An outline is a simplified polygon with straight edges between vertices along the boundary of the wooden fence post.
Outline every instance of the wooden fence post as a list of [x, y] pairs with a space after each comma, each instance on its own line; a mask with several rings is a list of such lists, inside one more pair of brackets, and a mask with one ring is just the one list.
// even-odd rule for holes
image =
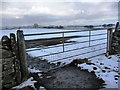
[[10, 40], [8, 36], [3, 36], [1, 40], [2, 46], [2, 48], [4, 48], [11, 51], [11, 49]]
[[22, 81], [27, 80], [29, 74], [28, 70], [27, 61], [26, 50], [24, 38], [23, 31], [19, 30], [17, 32], [17, 40], [18, 48], [20, 63], [21, 75]]
[[14, 59], [13, 64], [14, 62], [14, 66], [16, 77], [16, 82], [19, 84], [21, 81], [20, 66], [19, 60], [18, 49], [15, 35], [14, 33], [10, 33], [10, 38], [12, 51], [13, 53], [16, 57]]
[[115, 28], [115, 32], [118, 30], [119, 26], [119, 22], [117, 22]]
[[113, 30], [114, 29], [110, 28], [108, 29], [107, 30], [107, 51], [108, 55], [111, 55], [112, 53], [112, 40]]

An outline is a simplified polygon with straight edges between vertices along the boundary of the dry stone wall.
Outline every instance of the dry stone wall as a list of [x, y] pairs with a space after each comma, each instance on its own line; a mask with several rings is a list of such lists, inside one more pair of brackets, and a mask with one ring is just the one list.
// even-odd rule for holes
[[113, 34], [112, 43], [112, 48], [113, 54], [120, 54], [120, 29], [116, 30]]
[[18, 61], [18, 60], [15, 54], [12, 50], [11, 44], [11, 40], [6, 36], [3, 36], [2, 41], [1, 39], [0, 52], [0, 64], [2, 69], [1, 70], [0, 77], [2, 78], [0, 79], [2, 84], [2, 90], [7, 90], [12, 87], [18, 84], [20, 81], [18, 83], [18, 76], [19, 76], [21, 75], [17, 73], [21, 70], [19, 70], [19, 65], [17, 61]]

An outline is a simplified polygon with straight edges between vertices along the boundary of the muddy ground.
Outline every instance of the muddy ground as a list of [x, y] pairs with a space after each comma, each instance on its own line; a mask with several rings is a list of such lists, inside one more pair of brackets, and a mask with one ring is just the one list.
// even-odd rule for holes
[[52, 70], [48, 72], [47, 73], [46, 75], [48, 76], [45, 78], [40, 79], [42, 84], [42, 86], [43, 86], [47, 89], [49, 90], [53, 88], [101, 88], [103, 85], [103, 81], [100, 79], [96, 78], [95, 74], [91, 73], [87, 72], [89, 71], [80, 70], [79, 68], [71, 66], [66, 66]]
[[104, 81], [100, 79], [98, 79], [94, 73], [91, 73], [86, 70], [82, 70], [76, 66], [69, 64], [65, 65], [60, 67], [60, 65], [52, 64], [47, 62], [47, 60], [43, 60], [37, 59], [33, 61], [32, 59], [33, 58], [29, 56], [29, 60], [28, 63], [31, 67], [35, 67], [35, 68], [40, 70], [43, 71], [41, 76], [37, 75], [39, 74], [33, 73], [31, 74], [32, 78], [33, 76], [35, 80], [38, 81], [35, 85], [37, 89], [38, 88], [41, 86], [45, 87], [48, 90], [50, 90], [58, 88], [102, 88], [104, 85]]

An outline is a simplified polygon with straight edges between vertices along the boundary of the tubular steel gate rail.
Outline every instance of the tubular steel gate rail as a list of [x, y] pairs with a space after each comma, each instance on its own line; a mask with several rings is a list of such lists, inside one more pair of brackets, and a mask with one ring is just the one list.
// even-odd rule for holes
[[[62, 60], [67, 59], [78, 56], [82, 55], [87, 54], [98, 51], [103, 50], [105, 49], [106, 51], [101, 53], [101, 54], [96, 55], [88, 57], [87, 57], [88, 59], [98, 56], [102, 55], [106, 53], [109, 55], [112, 53], [111, 48], [112, 36], [113, 28], [108, 28], [110, 29], [104, 28], [95, 28], [97, 29], [81, 30], [76, 30], [68, 31], [52, 32], [44, 33], [28, 34], [24, 34], [23, 33], [24, 37], [34, 36], [38, 36], [49, 35], [60, 34], [62, 35], [61, 39], [61, 43], [58, 45], [53, 45], [49, 47], [50, 46], [41, 48], [44, 50], [47, 49], [53, 48], [62, 47], [62, 51], [58, 52], [60, 51], [53, 53], [55, 52], [43, 55], [40, 55], [32, 59], [34, 59], [39, 58], [37, 57], [44, 58], [50, 56], [50, 57], [54, 55], [64, 54], [65, 53], [77, 50], [82, 50], [86, 48], [91, 48], [97, 46], [102, 46], [100, 45], [105, 46], [106, 44], [106, 47], [103, 47], [95, 50], [84, 52], [78, 53], [74, 55], [70, 55], [62, 58], [62, 55], [61, 58], [51, 60], [50, 62], [53, 62]], [[68, 38], [68, 36], [64, 34], [71, 34], [70, 37], [72, 34], [73, 33], [78, 33], [79, 32], [87, 32], [87, 35], [79, 35], [77, 34], [77, 37], [74, 37], [75, 39], [78, 38], [76, 39], [81, 38], [79, 39], [83, 38], [83, 40], [86, 36], [88, 39], [88, 40], [79, 41], [70, 43], [65, 43], [65, 38]], [[68, 50], [65, 49], [66, 46], [74, 45], [78, 44], [82, 44], [83, 43], [88, 43], [88, 46], [84, 46]], [[26, 53], [27, 51], [28, 53], [33, 51], [40, 50], [42, 49], [40, 48], [34, 48], [32, 49], [26, 49]], [[107, 41], [102, 43], [92, 45], [93, 42], [95, 41], [99, 41], [102, 40]], [[47, 38], [47, 40], [57, 40], [61, 38], [59, 38]], [[96, 31], [103, 31], [102, 33], [94, 34], [91, 33]], [[95, 39], [90, 39], [95, 36], [99, 36], [99, 38]], [[30, 40], [25, 40], [25, 42], [28, 42], [31, 41], [36, 39], [32, 39]], [[46, 38], [42, 39], [41, 38], [41, 42], [42, 40], [44, 41], [45, 39]], [[102, 37], [102, 35], [104, 35], [107, 37]], [[36, 40], [38, 40], [37, 38]], [[42, 47], [42, 45], [40, 46]], [[86, 58], [85, 56], [84, 58]]]

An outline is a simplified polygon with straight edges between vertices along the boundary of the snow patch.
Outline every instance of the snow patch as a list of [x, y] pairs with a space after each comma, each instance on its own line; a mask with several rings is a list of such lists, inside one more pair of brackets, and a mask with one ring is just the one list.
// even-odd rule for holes
[[36, 67], [33, 68], [28, 68], [28, 71], [31, 73], [38, 73], [43, 72], [34, 68]]
[[12, 88], [13, 89], [19, 89], [29, 86], [33, 87], [35, 90], [34, 83], [38, 82], [36, 81], [35, 80], [34, 82], [33, 77], [31, 77], [26, 81], [25, 81], [19, 85]]
[[85, 63], [81, 64], [78, 64], [78, 67], [81, 67], [81, 69], [87, 69], [89, 72], [94, 71], [97, 77], [103, 79], [104, 80], [106, 85], [104, 86], [107, 88], [118, 88], [118, 78], [120, 77], [118, 73], [118, 62], [119, 58], [115, 55], [109, 56], [112, 58], [108, 59], [109, 57], [108, 58], [103, 55], [101, 56], [90, 59], [90, 62], [94, 64], [93, 65], [89, 65]]

